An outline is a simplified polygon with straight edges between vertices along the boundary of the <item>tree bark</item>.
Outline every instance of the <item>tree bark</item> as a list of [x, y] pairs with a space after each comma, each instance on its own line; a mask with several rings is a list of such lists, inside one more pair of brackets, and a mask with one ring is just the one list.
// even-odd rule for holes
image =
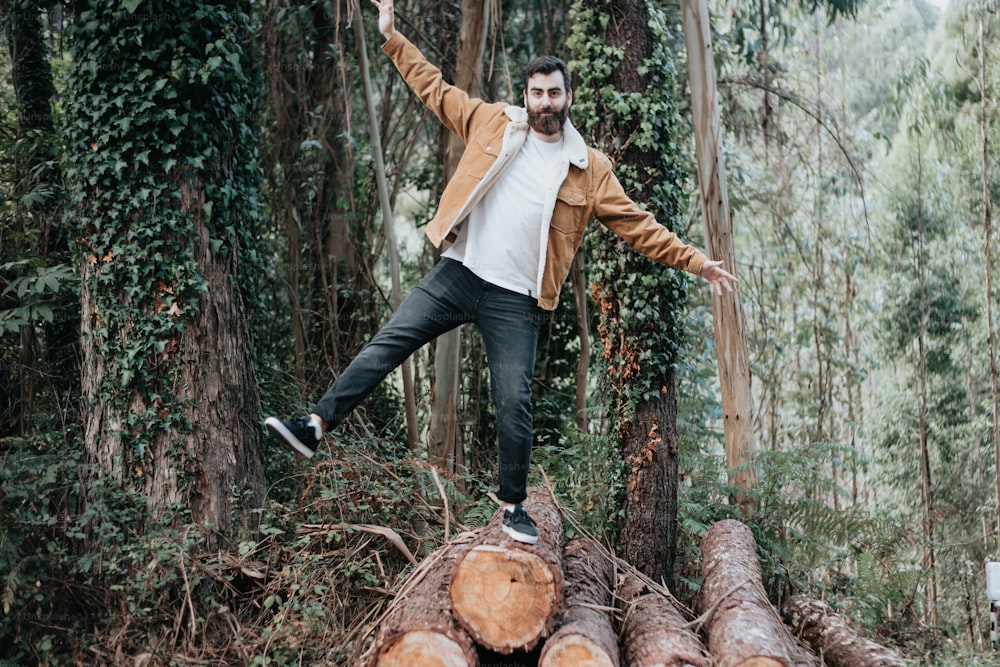
[[[681, 6], [687, 55], [699, 183], [709, 257], [723, 261], [727, 269], [737, 275], [730, 214], [726, 184], [709, 17], [705, 0], [682, 0]], [[754, 501], [749, 492], [756, 488], [756, 475], [751, 454], [754, 447], [751, 377], [746, 339], [745, 321], [738, 290], [725, 295], [712, 297], [715, 333], [722, 398], [726, 459], [731, 481], [743, 492], [736, 499], [746, 517], [753, 513]]]
[[[174, 518], [178, 502], [190, 510], [190, 524], [207, 527], [206, 546], [215, 550], [256, 525], [265, 490], [257, 445], [260, 437], [257, 381], [252, 361], [250, 323], [241, 288], [248, 226], [256, 218], [256, 177], [250, 129], [240, 110], [249, 108], [250, 81], [239, 68], [251, 65], [242, 45], [251, 35], [249, 4], [180, 3], [174, 12], [202, 16], [198, 31], [180, 22], [93, 22], [75, 27], [68, 113], [75, 117], [101, 118], [101, 141], [94, 127], [82, 122], [69, 129], [67, 143], [68, 180], [80, 227], [77, 231], [81, 262], [83, 438], [94, 472], [144, 493], [154, 511]], [[141, 86], [128, 104], [152, 103], [157, 113], [143, 116], [128, 106], [119, 113], [130, 123], [116, 123], [105, 101], [119, 86], [150, 75], [163, 84], [159, 87]], [[126, 141], [145, 148], [144, 159], [98, 177], [94, 172], [111, 161]], [[157, 50], [187, 45], [186, 71], [204, 71], [205, 78], [182, 79]], [[211, 64], [206, 44], [232, 48], [240, 67]], [[94, 11], [118, 11], [118, 4], [108, 2]], [[176, 135], [162, 121], [178, 118]], [[112, 61], [122, 66], [111, 73], [100, 69]], [[136, 197], [141, 188], [153, 193]]]
[[788, 598], [783, 608], [783, 616], [794, 633], [806, 641], [823, 659], [831, 667], [904, 667], [906, 663], [892, 650], [860, 634], [848, 625], [847, 621], [824, 603], [804, 595], [796, 595]]
[[713, 660], [698, 637], [688, 628], [685, 619], [668, 598], [647, 586], [643, 581], [632, 574], [622, 579], [617, 592], [618, 605], [622, 612], [621, 638], [624, 663], [629, 667], [660, 667], [664, 666], [711, 667]]
[[528, 545], [513, 541], [501, 529], [502, 512], [498, 513], [484, 529], [456, 566], [450, 589], [453, 612], [456, 618], [478, 643], [490, 650], [505, 654], [518, 650], [531, 650], [543, 638], [552, 632], [563, 598], [562, 551], [563, 528], [561, 516], [547, 491], [531, 488], [523, 505], [538, 525], [539, 539], [538, 544]]
[[563, 553], [563, 567], [565, 582], [565, 596], [564, 607], [556, 632], [547, 640], [540, 656], [539, 667], [619, 667], [620, 663], [617, 638], [609, 611], [614, 587], [614, 569], [611, 555], [598, 543], [588, 538], [580, 538], [569, 543]]
[[467, 551], [472, 543], [468, 542], [447, 544], [423, 561], [394, 600], [391, 610], [381, 627], [369, 665], [373, 667], [473, 667], [477, 662], [477, 652], [472, 638], [458, 625], [451, 612], [449, 585], [456, 563]]
[[820, 665], [819, 661], [799, 646], [789, 632], [770, 603], [761, 583], [761, 571], [756, 552], [756, 544], [750, 529], [736, 520], [724, 520], [711, 526], [701, 541], [703, 585], [700, 595], [700, 609], [706, 616], [705, 627], [708, 638], [708, 646], [717, 667], [790, 667], [794, 665]]

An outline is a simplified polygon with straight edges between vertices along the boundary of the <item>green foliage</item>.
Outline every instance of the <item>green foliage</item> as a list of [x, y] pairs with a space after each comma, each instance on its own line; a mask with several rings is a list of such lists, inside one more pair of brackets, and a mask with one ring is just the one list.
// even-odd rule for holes
[[544, 470], [546, 476], [552, 483], [555, 494], [573, 519], [565, 522], [566, 538], [578, 537], [580, 530], [603, 539], [610, 544], [614, 543], [619, 509], [624, 488], [626, 471], [616, 442], [610, 436], [582, 434], [568, 425], [564, 427], [568, 432], [564, 443], [559, 446], [545, 446], [536, 448], [533, 454], [534, 467]]
[[52, 323], [60, 312], [66, 305], [66, 298], [58, 298], [62, 294], [77, 295], [77, 279], [71, 267], [65, 264], [47, 265], [40, 265], [30, 260], [14, 261], [0, 266], [0, 274], [13, 274], [18, 276], [9, 281], [0, 294], [0, 304], [10, 298], [16, 299], [16, 303], [13, 307], [0, 309], [0, 335], [16, 333], [22, 326], [32, 326], [43, 322]]
[[[396, 529], [407, 547], [420, 558], [439, 545], [444, 534], [444, 502], [432, 492], [421, 495], [416, 489], [436, 487], [426, 466], [405, 458], [406, 450], [377, 441], [340, 441], [318, 455], [318, 465], [298, 474], [299, 493], [292, 508], [274, 502], [262, 515], [258, 536], [221, 553], [205, 549], [206, 536], [181, 507], [165, 508], [161, 515], [150, 516], [146, 498], [111, 479], [89, 479], [81, 452], [54, 435], [48, 440], [7, 439], [0, 441], [0, 659], [22, 664], [72, 665], [115, 662], [115, 655], [143, 656], [153, 664], [189, 664], [193, 660], [224, 664], [355, 664], [366, 643], [368, 622], [387, 601], [384, 591], [396, 587], [410, 567], [401, 550], [381, 536], [360, 529], [362, 523]], [[448, 479], [443, 481], [455, 534], [459, 522], [485, 515], [493, 509], [471, 503]]]
[[[664, 13], [650, 6], [650, 27], [653, 33], [653, 54], [640, 70], [647, 88], [640, 92], [621, 92], [611, 83], [613, 71], [624, 55], [620, 50], [605, 44], [600, 36], [609, 16], [595, 3], [576, 2], [573, 7], [574, 28], [568, 43], [574, 55], [571, 65], [579, 80], [573, 109], [574, 121], [584, 134], [628, 137], [628, 147], [617, 147], [612, 159], [621, 158], [628, 149], [646, 156], [638, 163], [623, 162], [616, 171], [627, 193], [643, 203], [667, 228], [676, 228], [684, 198], [680, 151], [682, 126], [674, 94], [679, 76]], [[619, 418], [631, 414], [638, 403], [658, 397], [676, 360], [677, 349], [683, 333], [682, 316], [687, 300], [688, 279], [681, 272], [661, 266], [639, 256], [604, 229], [590, 243], [589, 277], [600, 312], [603, 353], [620, 405]]]

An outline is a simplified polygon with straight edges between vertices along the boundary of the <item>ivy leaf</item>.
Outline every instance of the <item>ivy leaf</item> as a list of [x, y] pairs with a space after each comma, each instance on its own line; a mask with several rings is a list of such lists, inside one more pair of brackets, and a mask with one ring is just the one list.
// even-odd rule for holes
[[142, 1], [143, 0], [124, 0], [123, 5], [126, 11], [130, 14], [134, 14], [138, 8]]

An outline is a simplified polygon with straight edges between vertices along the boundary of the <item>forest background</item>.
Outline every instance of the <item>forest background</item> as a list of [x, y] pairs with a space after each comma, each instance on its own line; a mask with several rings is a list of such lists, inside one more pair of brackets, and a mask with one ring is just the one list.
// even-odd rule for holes
[[[483, 349], [472, 329], [424, 349], [336, 432], [315, 460], [304, 464], [262, 436], [261, 417], [303, 413], [436, 258], [421, 233], [457, 151], [405, 87], [381, 52], [372, 8], [341, 3], [48, 3], [0, 1], [0, 376], [0, 664], [353, 664], [370, 640], [373, 624], [411, 564], [462, 528], [486, 522], [496, 454]], [[753, 378], [755, 487], [736, 490], [725, 466], [710, 295], [697, 282], [638, 258], [592, 227], [584, 259], [543, 332], [536, 373], [535, 484], [551, 484], [577, 532], [597, 534], [631, 560], [647, 558], [683, 602], [698, 592], [699, 536], [720, 518], [745, 518], [758, 539], [768, 592], [776, 603], [795, 590], [818, 596], [919, 664], [995, 664], [983, 572], [986, 561], [999, 558], [997, 391], [991, 202], [996, 196], [998, 9], [991, 1], [745, 2], [710, 2], [735, 249]], [[517, 72], [530, 55], [564, 54], [577, 74], [573, 122], [614, 157], [628, 189], [692, 244], [706, 247], [698, 199], [680, 8], [672, 3], [536, 0], [448, 3], [414, 0], [398, 6], [402, 28], [448, 76], [489, 99], [519, 103]], [[630, 497], [645, 457], [663, 459], [664, 533], [643, 545]], [[375, 135], [382, 145], [393, 225], [384, 226]], [[750, 517], [732, 498], [752, 497]]]

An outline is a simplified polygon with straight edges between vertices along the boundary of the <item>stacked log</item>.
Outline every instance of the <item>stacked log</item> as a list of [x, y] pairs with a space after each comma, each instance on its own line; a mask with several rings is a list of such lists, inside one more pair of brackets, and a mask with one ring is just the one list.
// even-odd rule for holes
[[783, 608], [784, 618], [795, 633], [807, 642], [814, 651], [820, 655], [830, 667], [853, 667], [863, 665], [867, 667], [905, 667], [905, 662], [894, 651], [860, 634], [851, 627], [846, 620], [823, 602], [803, 595], [795, 595], [788, 599]]
[[479, 645], [497, 653], [508, 654], [516, 650], [529, 651], [553, 631], [563, 596], [562, 550], [563, 532], [562, 518], [550, 494], [543, 489], [529, 489], [524, 508], [536, 522], [539, 534], [539, 542], [531, 546], [515, 541], [502, 531], [502, 512], [498, 512], [458, 561], [450, 585], [451, 608], [454, 616]]
[[582, 538], [568, 542], [563, 554], [565, 584], [564, 604], [557, 631], [546, 641], [538, 663], [539, 667], [620, 667], [618, 642], [610, 612], [615, 578], [612, 556], [599, 544], [592, 539]]
[[736, 520], [725, 520], [712, 525], [703, 537], [701, 544], [703, 580], [700, 601], [701, 610], [704, 616], [709, 649], [718, 667], [790, 667], [800, 665], [821, 665], [820, 661], [800, 646], [792, 636], [769, 601], [763, 588], [761, 571], [756, 552], [756, 544], [750, 529]]
[[448, 589], [457, 561], [470, 549], [471, 541], [449, 543], [426, 558], [397, 596], [381, 627], [369, 666], [378, 667], [474, 667], [477, 663], [477, 652], [473, 640], [455, 620], [451, 612]]
[[[540, 541], [535, 545], [518, 544], [503, 533], [499, 514], [480, 532], [462, 536], [426, 557], [391, 604], [366, 663], [370, 667], [473, 667], [482, 656], [507, 656], [503, 663], [544, 667], [778, 667], [819, 666], [822, 660], [798, 643], [769, 601], [763, 587], [754, 538], [745, 524], [726, 520], [713, 525], [701, 540], [703, 585], [699, 596], [700, 618], [688, 622], [665, 589], [631, 573], [616, 579], [615, 559], [598, 543], [589, 539], [572, 540], [562, 551], [562, 519], [549, 493], [532, 489], [524, 506], [539, 525]], [[829, 607], [811, 598], [792, 596], [784, 606], [785, 621], [832, 667], [901, 667], [906, 663], [889, 649], [859, 635]], [[702, 628], [708, 648], [695, 632]]]
[[694, 667], [711, 667], [713, 661], [701, 641], [689, 628], [685, 619], [667, 596], [649, 586], [635, 575], [624, 575], [617, 591], [618, 605], [622, 612], [622, 653], [626, 667], [656, 667], [671, 666]]

